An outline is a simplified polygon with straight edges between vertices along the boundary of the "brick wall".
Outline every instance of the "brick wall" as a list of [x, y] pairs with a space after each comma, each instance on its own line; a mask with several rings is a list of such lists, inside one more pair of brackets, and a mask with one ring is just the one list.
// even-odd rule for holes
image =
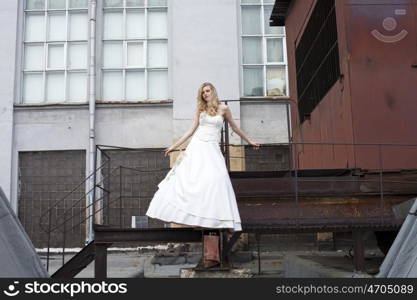
[[286, 146], [260, 147], [257, 151], [250, 146], [245, 146], [245, 163], [246, 171], [271, 171], [288, 170], [289, 166], [289, 148]]

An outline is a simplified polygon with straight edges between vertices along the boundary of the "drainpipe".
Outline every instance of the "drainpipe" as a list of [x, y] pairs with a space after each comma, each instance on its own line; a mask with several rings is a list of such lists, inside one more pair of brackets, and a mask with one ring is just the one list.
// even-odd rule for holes
[[[96, 145], [95, 140], [95, 110], [96, 88], [96, 59], [95, 55], [96, 23], [96, 0], [89, 0], [89, 5], [88, 9], [89, 17], [89, 39], [88, 43], [89, 47], [89, 60], [88, 79], [89, 83], [88, 86], [89, 108], [89, 137], [88, 174], [95, 172], [95, 149]], [[93, 200], [94, 177], [92, 176], [88, 181], [87, 191], [90, 191], [87, 197], [87, 205], [89, 208], [86, 216], [93, 216], [87, 219], [87, 236], [86, 243], [91, 242], [94, 238], [93, 226], [94, 216], [93, 206], [94, 198]]]

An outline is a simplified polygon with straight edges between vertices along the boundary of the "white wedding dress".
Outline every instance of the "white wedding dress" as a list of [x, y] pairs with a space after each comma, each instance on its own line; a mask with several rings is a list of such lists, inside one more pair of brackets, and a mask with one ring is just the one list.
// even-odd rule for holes
[[202, 111], [199, 120], [199, 125], [185, 151], [180, 155], [172, 168], [165, 177], [158, 185], [158, 189], [155, 194], [146, 213], [147, 216], [168, 222], [208, 228], [228, 228], [232, 231], [241, 231], [241, 221], [237, 206], [235, 195], [219, 144], [223, 122], [223, 117], [219, 115], [211, 116]]

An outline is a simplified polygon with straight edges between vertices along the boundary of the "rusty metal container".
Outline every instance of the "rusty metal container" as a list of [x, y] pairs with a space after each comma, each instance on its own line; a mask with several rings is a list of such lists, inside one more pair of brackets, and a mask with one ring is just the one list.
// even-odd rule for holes
[[[297, 145], [293, 151], [299, 169], [319, 169], [352, 168], [394, 170], [417, 169], [417, 0], [336, 0], [333, 5], [336, 12], [337, 38], [340, 72], [340, 76], [306, 118], [302, 119], [299, 112], [297, 84], [296, 52], [304, 35], [310, 34], [313, 40], [318, 33], [306, 31], [318, 0], [302, 0], [284, 1], [277, 0], [271, 19], [277, 24], [285, 24], [287, 40], [290, 90], [290, 96], [293, 101], [292, 116], [293, 142], [303, 143], [307, 142], [346, 143], [342, 145]], [[335, 0], [319, 0], [330, 2]], [[380, 146], [372, 144], [384, 144]]]

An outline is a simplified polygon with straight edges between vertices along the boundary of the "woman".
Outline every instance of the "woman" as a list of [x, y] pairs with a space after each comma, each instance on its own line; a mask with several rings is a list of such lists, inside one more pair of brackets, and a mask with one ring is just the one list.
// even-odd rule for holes
[[203, 83], [198, 91], [197, 100], [197, 108], [193, 124], [189, 131], [174, 144], [165, 150], [165, 156], [185, 142], [189, 137], [193, 136], [185, 151], [180, 155], [172, 168], [165, 177], [158, 185], [159, 189], [155, 194], [146, 213], [147, 216], [169, 222], [207, 228], [226, 228], [232, 231], [242, 231], [241, 222], [233, 189], [223, 155], [220, 150], [219, 145], [224, 118], [228, 121], [232, 129], [243, 139], [256, 149], [261, 146], [257, 143], [253, 142], [241, 131], [233, 119], [229, 107], [220, 103], [215, 87], [210, 83]]

